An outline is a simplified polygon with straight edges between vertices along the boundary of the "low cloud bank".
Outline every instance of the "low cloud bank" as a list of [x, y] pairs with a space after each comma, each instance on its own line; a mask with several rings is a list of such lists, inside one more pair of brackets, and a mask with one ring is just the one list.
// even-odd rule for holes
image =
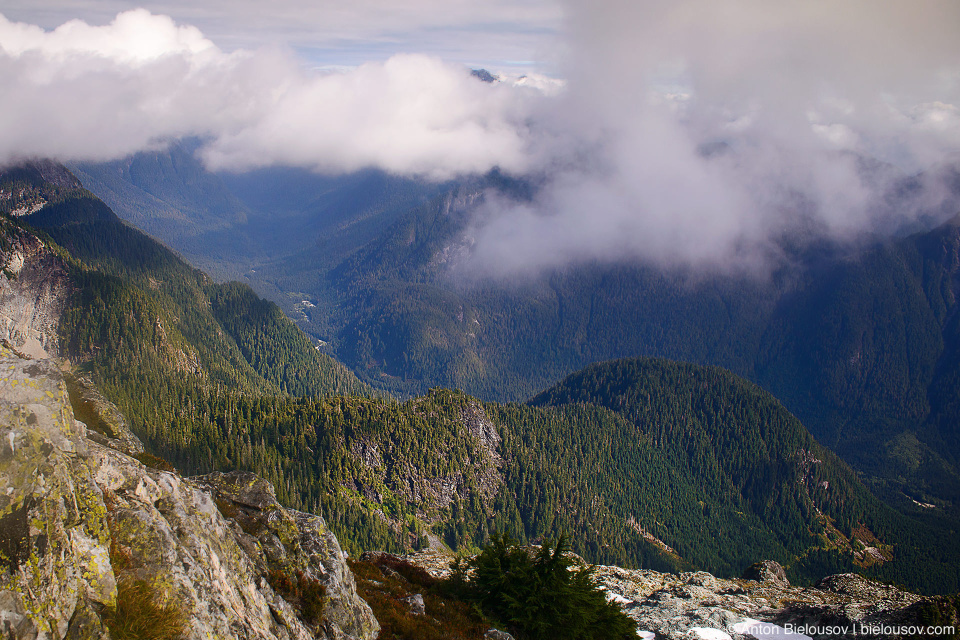
[[638, 258], [662, 265], [756, 272], [780, 259], [784, 238], [828, 236], [847, 240], [871, 233], [889, 233], [920, 216], [941, 217], [960, 211], [955, 170], [960, 144], [960, 42], [954, 37], [960, 6], [950, 1], [911, 2], [853, 0], [839, 4], [820, 0], [799, 3], [740, 0], [719, 3], [708, 0], [610, 1], [596, 5], [568, 2], [570, 56], [567, 63], [568, 91], [552, 106], [553, 130], [567, 133], [552, 141], [554, 165], [545, 172], [545, 185], [532, 202], [512, 203], [491, 199], [471, 232], [472, 258], [464, 273], [509, 276], [582, 261], [609, 261]]
[[176, 25], [170, 18], [138, 10], [123, 13], [107, 26], [92, 26], [73, 20], [52, 31], [0, 19], [0, 80], [8, 96], [0, 106], [0, 163], [39, 156], [73, 160], [108, 160], [161, 145], [168, 139], [195, 135], [206, 141], [201, 153], [210, 168], [240, 170], [275, 164], [295, 165], [328, 172], [345, 172], [373, 166], [396, 173], [443, 179], [466, 173], [482, 173], [497, 165], [515, 173], [527, 169], [525, 118], [538, 92], [478, 82], [466, 68], [421, 55], [400, 55], [338, 74], [306, 71], [289, 51], [275, 50], [223, 52], [193, 27]]
[[492, 195], [475, 215], [464, 272], [505, 278], [582, 261], [640, 259], [663, 265], [754, 270], [777, 259], [783, 238], [797, 235], [851, 238], [869, 232], [888, 232], [920, 216], [945, 217], [957, 204], [956, 167], [960, 138], [960, 41], [955, 36], [960, 7], [954, 0], [868, 0], [785, 2], [762, 0], [668, 0], [585, 2], [566, 2], [565, 87], [560, 93], [536, 89], [537, 83], [481, 83], [466, 69], [429, 56], [404, 54], [339, 73], [310, 72], [288, 49], [223, 51], [197, 29], [142, 9], [126, 12], [104, 27], [72, 21], [50, 31], [0, 18], [0, 79], [8, 96], [0, 105], [0, 163], [40, 156], [71, 160], [108, 160], [190, 135], [204, 140], [200, 153], [211, 169], [242, 170], [271, 165], [293, 165], [336, 174], [368, 167], [437, 180], [498, 169], [509, 174], [534, 177], [541, 186], [533, 200], [520, 203]]

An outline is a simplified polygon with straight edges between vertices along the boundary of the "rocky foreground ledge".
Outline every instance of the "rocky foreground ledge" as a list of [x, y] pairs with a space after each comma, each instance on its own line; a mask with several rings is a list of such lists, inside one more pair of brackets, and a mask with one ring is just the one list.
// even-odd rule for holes
[[[596, 578], [607, 594], [608, 600], [618, 603], [636, 622], [643, 640], [746, 640], [756, 638], [783, 638], [793, 640], [808, 638], [855, 638], [860, 640], [949, 637], [960, 631], [955, 602], [945, 597], [924, 597], [851, 574], [830, 575], [811, 588], [791, 587], [782, 567], [775, 562], [765, 561], [751, 566], [740, 580], [719, 579], [706, 572], [674, 574], [645, 570], [631, 570], [613, 566], [596, 566]], [[403, 556], [405, 560], [440, 578], [449, 575], [452, 556], [436, 549]]]
[[148, 466], [135, 458], [143, 448], [106, 400], [91, 398], [92, 389], [82, 390], [84, 406], [96, 410], [88, 420], [97, 423], [98, 433], [76, 420], [63, 376], [53, 361], [24, 359], [9, 348], [0, 347], [0, 637], [22, 639], [106, 639], [126, 592], [147, 596], [168, 617], [180, 618], [186, 639], [305, 639], [373, 640], [380, 629], [368, 605], [360, 598], [338, 542], [320, 517], [283, 508], [276, 500], [272, 485], [250, 474], [236, 473], [187, 478]]

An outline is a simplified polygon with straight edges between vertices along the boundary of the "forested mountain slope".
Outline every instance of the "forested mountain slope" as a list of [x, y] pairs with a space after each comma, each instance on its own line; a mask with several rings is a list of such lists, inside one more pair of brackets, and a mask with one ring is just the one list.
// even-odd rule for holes
[[[535, 407], [582, 405], [610, 408], [635, 426], [641, 436], [659, 444], [660, 452], [696, 479], [690, 484], [739, 515], [754, 513], [762, 523], [788, 537], [788, 548], [804, 536], [797, 532], [817, 530], [803, 524], [811, 509], [824, 529], [824, 546], [799, 553], [793, 569], [805, 565], [819, 569], [839, 561], [823, 551], [834, 545], [851, 545], [857, 563], [870, 565], [871, 553], [855, 553], [872, 539], [868, 530], [900, 552], [919, 555], [906, 565], [922, 564], [927, 553], [943, 553], [955, 532], [948, 528], [935, 533], [889, 508], [865, 490], [853, 472], [828, 449], [817, 443], [809, 433], [772, 395], [725, 370], [659, 360], [633, 358], [590, 366], [530, 400]], [[946, 572], [953, 575], [956, 560], [947, 550]]]
[[621, 264], [570, 267], [517, 283], [462, 283], [448, 269], [459, 251], [470, 210], [490, 183], [464, 187], [408, 214], [325, 276], [315, 271], [307, 280], [294, 268], [273, 267], [278, 288], [311, 291], [334, 304], [309, 310], [301, 323], [308, 331], [340, 327], [329, 339], [336, 353], [369, 383], [401, 393], [415, 393], [434, 385], [455, 386], [488, 399], [518, 399], [589, 363], [623, 356], [646, 355], [724, 366], [770, 390], [822, 440], [850, 462], [885, 495], [909, 509], [919, 502], [955, 511], [960, 497], [958, 437], [957, 330], [958, 226], [954, 221], [931, 231], [854, 250], [828, 247], [797, 256], [801, 264], [782, 268], [767, 279], [666, 273], [649, 266]]
[[[377, 235], [398, 216], [439, 190], [439, 185], [398, 178], [372, 170], [346, 176], [320, 176], [307, 171], [281, 168], [262, 169], [248, 174], [213, 174], [207, 171], [193, 153], [200, 144], [195, 140], [171, 142], [166, 149], [139, 153], [126, 159], [105, 163], [82, 163], [70, 165], [74, 173], [121, 217], [182, 253], [193, 263], [221, 279], [235, 279], [281, 257], [301, 253], [315, 266], [333, 265]], [[291, 300], [257, 276], [253, 283], [265, 287], [280, 303], [294, 304], [301, 299]], [[302, 262], [301, 267], [307, 269], [312, 266]]]
[[[163, 416], [147, 410], [152, 398], [165, 398], [169, 402], [194, 388], [213, 390], [223, 386], [242, 393], [321, 395], [331, 393], [366, 393], [370, 391], [339, 363], [324, 355], [272, 304], [259, 299], [244, 285], [218, 285], [151, 238], [122, 222], [104, 203], [64, 177], [59, 188], [44, 186], [40, 165], [32, 164], [0, 175], [0, 189], [31, 193], [42, 206], [17, 219], [42, 230], [43, 237], [66, 248], [74, 287], [59, 327], [62, 356], [70, 357], [116, 397], [124, 410], [158, 429], [166, 418], [175, 419], [176, 408], [172, 405]], [[73, 177], [61, 167], [62, 175]]]
[[[240, 271], [246, 254], [258, 256], [246, 266], [250, 283], [279, 302], [290, 317], [371, 385], [410, 397], [436, 385], [461, 388], [487, 400], [521, 400], [587, 364], [619, 357], [652, 356], [726, 367], [772, 391], [821, 440], [849, 461], [878, 494], [906, 511], [928, 517], [960, 517], [958, 324], [956, 297], [958, 229], [954, 222], [912, 236], [857, 246], [794, 243], [783, 248], [790, 259], [763, 279], [665, 271], [639, 264], [579, 264], [515, 282], [464, 281], [451, 266], [469, 250], [473, 209], [492, 191], [523, 201], [536, 187], [495, 174], [450, 185], [434, 201], [418, 204], [404, 193], [428, 194], [407, 183], [389, 184], [362, 174], [337, 178], [309, 177], [290, 170], [272, 170], [256, 180], [221, 175], [222, 183], [241, 196], [250, 212], [273, 206], [272, 234], [245, 236], [236, 225], [223, 234], [257, 243], [259, 250], [235, 249], [230, 260]], [[301, 242], [278, 246], [274, 240], [300, 232]], [[391, 206], [352, 207], [364, 196]], [[189, 183], [187, 171], [175, 180]]]
[[[311, 397], [323, 392], [361, 392], [365, 389], [328, 362], [271, 306], [240, 285], [214, 285], [154, 241], [118, 221], [104, 204], [80, 190], [49, 202], [24, 220], [41, 228], [74, 255], [77, 293], [60, 327], [66, 351], [118, 403], [153, 450], [189, 473], [240, 468], [260, 473], [276, 485], [279, 499], [292, 506], [322, 512], [348, 549], [403, 548], [440, 538], [455, 548], [473, 548], [493, 530], [506, 530], [524, 541], [569, 532], [575, 549], [590, 560], [662, 568], [701, 568], [731, 576], [759, 558], [774, 558], [789, 566], [796, 580], [809, 580], [834, 570], [856, 568], [928, 591], [956, 590], [959, 561], [946, 543], [955, 532], [934, 524], [912, 521], [885, 508], [769, 394], [725, 371], [647, 360], [599, 365], [537, 398], [532, 405], [483, 403], [457, 391], [436, 390], [403, 403], [381, 398]], [[441, 221], [415, 232], [428, 237]], [[418, 263], [400, 258], [394, 271]], [[397, 255], [388, 245], [382, 258]], [[351, 279], [346, 265], [338, 274]]]
[[756, 360], [755, 377], [797, 413], [823, 443], [835, 449], [869, 477], [884, 479], [888, 495], [898, 488], [924, 502], [951, 501], [955, 507], [960, 496], [957, 466], [960, 461], [960, 386], [957, 375], [958, 313], [957, 294], [960, 289], [960, 229], [956, 218], [936, 229], [882, 245], [832, 265], [829, 270], [808, 279], [804, 286], [781, 299], [769, 325]]

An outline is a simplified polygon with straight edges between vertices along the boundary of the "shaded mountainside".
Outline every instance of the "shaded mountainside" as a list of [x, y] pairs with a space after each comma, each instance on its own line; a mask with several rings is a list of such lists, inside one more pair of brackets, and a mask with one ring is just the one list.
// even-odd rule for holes
[[920, 502], [956, 507], [960, 494], [960, 430], [960, 388], [957, 371], [958, 317], [957, 293], [960, 287], [960, 229], [957, 218], [930, 232], [915, 235], [840, 262], [799, 291], [782, 299], [757, 361], [757, 378], [775, 393], [809, 425], [816, 436], [871, 478], [882, 483], [887, 496], [901, 492]]
[[330, 341], [339, 357], [370, 383], [402, 394], [421, 393], [427, 386], [453, 386], [487, 399], [519, 399], [592, 362], [641, 355], [722, 366], [751, 379], [776, 395], [819, 439], [838, 452], [872, 483], [878, 492], [911, 513], [925, 509], [916, 503], [931, 504], [956, 516], [960, 491], [958, 358], [958, 225], [952, 222], [928, 232], [856, 250], [819, 249], [798, 257], [803, 266], [786, 267], [766, 281], [720, 276], [688, 277], [638, 265], [581, 264], [510, 286], [486, 283], [465, 286], [450, 278], [449, 266], [468, 248], [469, 211], [489, 188], [516, 189], [490, 178], [483, 184], [462, 187], [406, 215], [323, 277], [301, 280], [295, 264], [264, 273], [282, 290], [295, 289], [338, 302], [309, 309], [300, 325]]
[[[236, 278], [281, 257], [304, 251], [303, 259], [319, 264], [336, 264], [348, 253], [377, 235], [385, 223], [437, 191], [439, 186], [398, 178], [373, 170], [345, 176], [321, 176], [305, 170], [270, 168], [239, 175], [208, 173], [195, 155], [199, 141], [172, 142], [163, 150], [139, 153], [125, 159], [106, 163], [82, 163], [70, 165], [76, 175], [124, 219], [187, 256], [190, 261], [220, 278]], [[298, 302], [281, 295], [278, 302]], [[334, 242], [324, 242], [320, 239], [336, 237]]]
[[[227, 229], [245, 227], [250, 210], [214, 176], [204, 171], [193, 157], [196, 144], [172, 143], [167, 151], [145, 152], [126, 159], [100, 164], [73, 164], [71, 169], [89, 190], [94, 192], [115, 211], [122, 212], [123, 218], [154, 237], [160, 238], [206, 269], [216, 266], [220, 245], [218, 238]], [[254, 244], [235, 237], [231, 241], [235, 249], [253, 257], [257, 252]]]
[[[852, 567], [926, 591], [956, 591], [960, 562], [947, 543], [956, 533], [938, 524], [912, 521], [885, 508], [771, 396], [730, 373], [661, 361], [614, 363], [585, 371], [583, 380], [554, 388], [531, 405], [483, 403], [461, 392], [438, 389], [403, 403], [379, 397], [333, 396], [369, 390], [310, 344], [273, 306], [258, 299], [243, 285], [216, 285], [160, 245], [119, 221], [103, 203], [80, 190], [19, 220], [39, 226], [71, 255], [58, 248], [73, 285], [59, 324], [59, 349], [117, 404], [149, 448], [189, 474], [246, 469], [271, 481], [281, 504], [322, 514], [348, 551], [445, 544], [458, 549], [474, 549], [497, 529], [526, 542], [567, 532], [575, 550], [589, 560], [662, 569], [704, 568], [729, 577], [762, 556], [779, 560], [802, 582]], [[615, 380], [625, 387], [620, 396], [605, 388]], [[28, 234], [25, 224], [8, 219], [9, 224]]]
[[[238, 225], [225, 229], [217, 258], [281, 304], [285, 312], [365, 381], [395, 394], [412, 396], [435, 386], [457, 387], [486, 400], [521, 400], [592, 362], [635, 356], [661, 357], [728, 368], [773, 392], [818, 438], [855, 466], [877, 493], [907, 512], [957, 519], [960, 507], [960, 385], [958, 381], [957, 247], [960, 234], [955, 223], [904, 238], [856, 248], [821, 245], [783, 247], [792, 260], [766, 280], [671, 273], [638, 264], [588, 264], [566, 267], [522, 283], [462, 283], [450, 277], [449, 267], [470, 251], [473, 207], [493, 192], [521, 201], [537, 187], [494, 174], [432, 189], [368, 174], [330, 178], [277, 169], [246, 176], [205, 176], [242, 197], [252, 218], [268, 221], [269, 232], [249, 234]], [[204, 196], [189, 186], [204, 171], [185, 149], [172, 148], [163, 161], [144, 157], [129, 163], [180, 165], [179, 174], [159, 170], [150, 180], [212, 212], [222, 199]], [[86, 175], [109, 172], [91, 165]]]
[[38, 160], [15, 167], [7, 167], [2, 169], [2, 186], [0, 186], [0, 212], [13, 216], [21, 216], [36, 212], [48, 203], [58, 201], [66, 195], [76, 193], [81, 187], [80, 181], [61, 164], [47, 160]]

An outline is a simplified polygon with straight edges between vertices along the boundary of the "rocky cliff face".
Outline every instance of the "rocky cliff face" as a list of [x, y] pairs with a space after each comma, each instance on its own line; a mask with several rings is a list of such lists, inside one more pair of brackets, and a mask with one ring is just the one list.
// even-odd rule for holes
[[128, 453], [149, 461], [133, 443], [136, 439], [104, 408], [110, 405], [86, 387], [85, 419], [101, 410], [112, 430], [96, 433], [75, 418], [64, 377], [52, 361], [26, 359], [5, 346], [0, 349], [0, 636], [12, 638], [109, 638], [109, 630], [152, 607], [165, 624], [175, 625], [187, 639], [373, 639], [379, 628], [367, 604], [359, 597], [339, 544], [320, 517], [282, 508], [268, 482], [240, 472], [187, 478], [145, 465]]
[[12, 221], [0, 218], [0, 301], [0, 339], [8, 342], [21, 352], [37, 358], [60, 355], [57, 328], [61, 314], [72, 289], [66, 264], [37, 237], [18, 228]]

